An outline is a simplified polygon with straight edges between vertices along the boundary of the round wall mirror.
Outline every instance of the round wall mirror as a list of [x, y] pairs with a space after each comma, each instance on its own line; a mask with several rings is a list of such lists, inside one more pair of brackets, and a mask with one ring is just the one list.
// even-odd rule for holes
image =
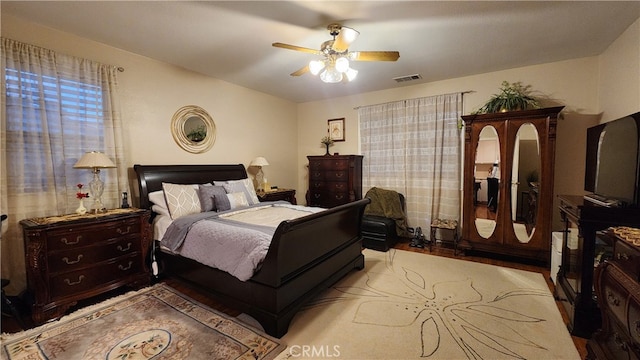
[[206, 110], [194, 105], [189, 105], [181, 108], [175, 113], [172, 119], [171, 126], [172, 135], [177, 144], [186, 151], [193, 153], [200, 153], [208, 151], [214, 144], [216, 136], [216, 128], [213, 120]]
[[538, 209], [539, 177], [541, 169], [540, 144], [537, 129], [532, 123], [525, 123], [517, 130], [514, 148], [511, 187], [511, 216], [514, 231], [519, 242], [524, 243], [528, 243], [533, 235], [536, 226]]
[[497, 132], [494, 126], [487, 125], [483, 127], [480, 133], [475, 155], [474, 196], [474, 212], [476, 229], [479, 235], [484, 238], [490, 238], [495, 231], [498, 208], [499, 183], [500, 175], [499, 167], [500, 159], [500, 146]]

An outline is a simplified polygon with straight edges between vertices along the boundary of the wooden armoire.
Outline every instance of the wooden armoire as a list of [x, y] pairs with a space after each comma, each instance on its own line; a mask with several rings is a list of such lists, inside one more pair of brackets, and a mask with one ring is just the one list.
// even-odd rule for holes
[[[515, 259], [528, 259], [548, 264], [550, 257], [551, 230], [553, 211], [554, 163], [557, 119], [563, 106], [541, 109], [461, 116], [465, 123], [465, 147], [463, 215], [462, 238], [459, 245], [462, 249], [509, 256]], [[498, 182], [497, 198], [489, 198], [490, 204], [478, 201], [477, 192], [485, 184]], [[485, 149], [494, 149], [492, 154], [478, 154]], [[486, 146], [488, 142], [493, 142], [494, 146]]]

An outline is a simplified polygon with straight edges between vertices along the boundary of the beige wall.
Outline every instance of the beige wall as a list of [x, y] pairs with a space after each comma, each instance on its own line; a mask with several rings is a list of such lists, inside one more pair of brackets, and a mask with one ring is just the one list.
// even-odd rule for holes
[[640, 111], [640, 18], [634, 23], [599, 57], [599, 84], [598, 88], [600, 109], [603, 113], [602, 122], [614, 120], [636, 112]]
[[[121, 108], [125, 131], [125, 148], [128, 164], [184, 164], [241, 163], [247, 166], [255, 156], [264, 156], [271, 164], [263, 169], [271, 184], [291, 188], [296, 186], [296, 151], [297, 121], [296, 104], [273, 96], [258, 92], [102, 44], [3, 15], [2, 20], [2, 36], [76, 56], [123, 67], [125, 71], [118, 76], [121, 95]], [[190, 154], [179, 148], [171, 136], [170, 125], [173, 114], [183, 105], [197, 105], [208, 111], [213, 118], [217, 129], [216, 141], [211, 150], [202, 154]], [[132, 179], [132, 186], [137, 195], [135, 179]]]

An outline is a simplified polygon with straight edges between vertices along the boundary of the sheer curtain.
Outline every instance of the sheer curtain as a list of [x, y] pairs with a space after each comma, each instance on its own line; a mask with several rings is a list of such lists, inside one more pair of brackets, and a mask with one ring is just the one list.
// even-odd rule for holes
[[92, 177], [91, 172], [85, 169], [73, 169], [74, 165], [84, 152], [96, 150], [103, 152], [115, 162], [117, 169], [105, 169], [99, 174], [105, 183], [103, 202], [108, 208], [118, 207], [120, 191], [128, 191], [128, 180], [123, 150], [122, 127], [117, 99], [117, 69], [87, 60], [59, 54], [53, 51], [2, 37], [2, 96], [0, 159], [0, 211], [9, 217], [2, 225], [1, 250], [1, 262], [2, 278], [9, 278], [12, 282], [7, 292], [14, 293], [26, 288], [26, 282], [22, 232], [19, 223], [21, 219], [71, 213], [78, 205], [76, 195], [78, 183], [88, 184]]
[[363, 163], [363, 188], [365, 192], [372, 187], [378, 187], [395, 190], [406, 195], [408, 226], [428, 228], [434, 218], [460, 219], [460, 208], [461, 142], [458, 121], [462, 113], [462, 93], [455, 93], [362, 107], [358, 110], [360, 131], [361, 152], [364, 156]]

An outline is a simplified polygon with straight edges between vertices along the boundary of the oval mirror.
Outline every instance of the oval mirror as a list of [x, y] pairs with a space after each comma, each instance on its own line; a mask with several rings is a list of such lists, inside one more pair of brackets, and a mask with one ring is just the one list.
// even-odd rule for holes
[[193, 153], [200, 153], [208, 151], [214, 144], [216, 136], [216, 128], [213, 120], [206, 110], [194, 105], [189, 105], [181, 108], [174, 114], [171, 124], [172, 135], [177, 144], [186, 151]]
[[478, 234], [484, 238], [490, 238], [495, 230], [498, 205], [499, 183], [500, 173], [499, 169], [500, 155], [500, 146], [497, 131], [493, 126], [488, 125], [483, 127], [480, 133], [475, 155], [474, 192], [474, 206], [475, 224]]
[[539, 182], [539, 177], [541, 169], [540, 148], [538, 133], [536, 127], [530, 123], [525, 123], [517, 130], [514, 148], [513, 163], [511, 185], [511, 216], [514, 231], [519, 242], [524, 243], [528, 243], [533, 235], [536, 226], [538, 206]]

